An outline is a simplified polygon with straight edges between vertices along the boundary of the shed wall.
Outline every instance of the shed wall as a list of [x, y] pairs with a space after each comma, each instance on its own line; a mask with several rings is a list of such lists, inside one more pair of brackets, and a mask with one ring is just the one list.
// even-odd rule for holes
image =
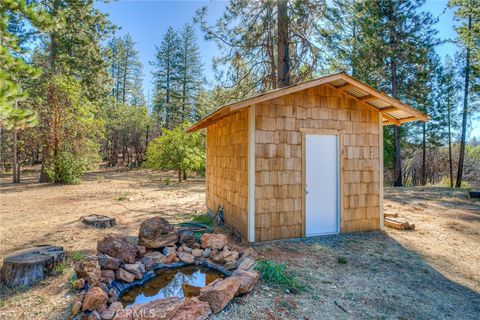
[[340, 227], [342, 232], [364, 231], [380, 229], [380, 160], [379, 134], [380, 130], [379, 112], [371, 109], [337, 89], [325, 85], [284, 96], [256, 105], [256, 113], [255, 212], [255, 240], [260, 241], [284, 238], [300, 237], [304, 235], [304, 220], [302, 194], [302, 129], [316, 129], [339, 130], [340, 134], [342, 165], [341, 204]]
[[247, 171], [248, 135], [248, 109], [246, 109], [222, 119], [216, 123], [207, 128], [206, 162], [207, 166], [206, 173], [206, 182], [207, 206], [210, 211], [215, 212], [220, 204], [224, 206], [225, 222], [235, 228], [241, 235], [244, 239], [248, 237], [248, 208]]

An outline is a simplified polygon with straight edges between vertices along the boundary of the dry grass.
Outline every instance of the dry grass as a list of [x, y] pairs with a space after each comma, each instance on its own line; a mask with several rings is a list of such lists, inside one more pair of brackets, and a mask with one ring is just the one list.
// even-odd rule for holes
[[[256, 244], [262, 258], [286, 263], [307, 289], [295, 295], [261, 284], [250, 294], [236, 299], [229, 310], [213, 317], [219, 319], [292, 319], [377, 318], [429, 319], [436, 318], [480, 319], [480, 204], [466, 199], [464, 192], [438, 188], [386, 189], [385, 211], [400, 213], [400, 218], [416, 224], [417, 230], [412, 232], [388, 229], [384, 232], [360, 233], [301, 240], [280, 241]], [[67, 262], [70, 266], [79, 251], [87, 253], [94, 252], [97, 240], [110, 231], [136, 236], [140, 223], [146, 218], [160, 213], [174, 223], [183, 220], [191, 213], [204, 211], [204, 181], [200, 179], [178, 185], [173, 177], [170, 185], [166, 186], [164, 174], [141, 170], [128, 172], [96, 172], [87, 175], [84, 184], [73, 186], [37, 184], [33, 175], [19, 185], [8, 184], [8, 178], [2, 178], [0, 218], [0, 257], [22, 247], [47, 243], [64, 246], [71, 257]], [[0, 288], [0, 319], [65, 319], [74, 293], [68, 289], [68, 279], [73, 272], [70, 267], [64, 274], [47, 278], [44, 282], [31, 288], [15, 291]], [[92, 213], [104, 214], [116, 217], [121, 223], [109, 231], [86, 228], [78, 220], [81, 216]], [[339, 257], [345, 257], [347, 263], [339, 263]]]

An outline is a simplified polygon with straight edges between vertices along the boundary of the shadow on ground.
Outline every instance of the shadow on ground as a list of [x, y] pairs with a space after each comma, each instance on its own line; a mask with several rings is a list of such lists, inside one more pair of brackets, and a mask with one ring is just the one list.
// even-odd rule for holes
[[[263, 259], [285, 262], [306, 287], [305, 291], [295, 295], [285, 294], [282, 290], [271, 288], [264, 284], [251, 296], [247, 296], [226, 313], [215, 317], [219, 319], [360, 319], [480, 319], [480, 294], [450, 280], [433, 268], [418, 255], [404, 247], [384, 232], [371, 232], [261, 243], [254, 245]], [[338, 262], [338, 257], [345, 257], [347, 263], [343, 264]]]

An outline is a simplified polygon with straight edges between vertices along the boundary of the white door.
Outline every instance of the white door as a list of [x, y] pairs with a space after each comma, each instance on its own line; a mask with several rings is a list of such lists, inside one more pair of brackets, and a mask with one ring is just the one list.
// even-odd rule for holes
[[337, 135], [321, 135], [314, 134], [310, 135], [306, 135], [306, 175], [305, 203], [306, 207], [306, 236], [311, 236], [329, 234], [334, 234], [339, 232], [339, 144]]

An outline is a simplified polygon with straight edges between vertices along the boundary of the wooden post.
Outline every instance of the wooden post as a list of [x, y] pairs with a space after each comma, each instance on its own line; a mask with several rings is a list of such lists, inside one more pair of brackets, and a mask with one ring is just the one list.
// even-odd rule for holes
[[255, 242], [255, 160], [255, 136], [256, 132], [255, 123], [255, 115], [256, 117], [255, 104], [249, 107], [248, 120], [248, 175], [248, 242]]
[[383, 114], [379, 113], [379, 196], [380, 218], [380, 230], [384, 231], [384, 189], [383, 191], [384, 185], [384, 155], [383, 132], [383, 120], [382, 115]]

